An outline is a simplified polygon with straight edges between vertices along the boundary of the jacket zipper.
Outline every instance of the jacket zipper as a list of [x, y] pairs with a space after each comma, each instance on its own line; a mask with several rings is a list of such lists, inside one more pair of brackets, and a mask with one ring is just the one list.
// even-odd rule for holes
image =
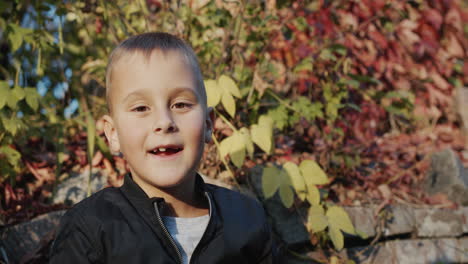
[[[208, 193], [209, 192], [206, 192], [204, 193], [208, 201], [209, 207], [209, 218], [208, 223], [204, 232], [201, 238], [200, 237], [200, 241], [195, 248], [193, 252], [194, 253], [195, 253], [201, 242], [205, 233], [208, 228], [208, 226], [211, 220], [212, 214], [212, 208], [210, 196]], [[189, 264], [192, 263], [192, 260], [195, 259], [195, 254], [192, 254], [191, 258], [190, 259]]]
[[179, 249], [175, 243], [172, 237], [165, 226], [163, 222], [159, 212], [158, 204], [157, 201], [154, 205], [157, 217], [159, 224], [176, 251], [178, 258], [180, 264], [184, 264], [183, 263], [182, 255]]

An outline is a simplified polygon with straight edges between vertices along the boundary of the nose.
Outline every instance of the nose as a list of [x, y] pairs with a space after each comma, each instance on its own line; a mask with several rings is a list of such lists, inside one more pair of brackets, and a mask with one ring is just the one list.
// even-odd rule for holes
[[165, 111], [158, 111], [158, 114], [155, 115], [155, 120], [153, 128], [154, 133], [169, 133], [174, 132], [178, 129], [177, 128], [173, 119], [171, 112], [167, 110], [163, 110]]

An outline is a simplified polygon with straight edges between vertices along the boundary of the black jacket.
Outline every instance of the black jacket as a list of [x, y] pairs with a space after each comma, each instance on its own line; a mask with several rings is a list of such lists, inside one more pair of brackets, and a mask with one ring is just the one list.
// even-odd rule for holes
[[[63, 216], [57, 236], [53, 244], [49, 263], [57, 264], [70, 263], [153, 263], [180, 263], [180, 254], [172, 239], [162, 223], [158, 210], [162, 198], [148, 198], [147, 194], [127, 175], [121, 188], [107, 188], [78, 203]], [[262, 206], [255, 200], [228, 189], [204, 183], [201, 177], [197, 175], [197, 190], [203, 191], [208, 198], [210, 205], [210, 219], [206, 230], [194, 251], [190, 263], [201, 263], [205, 264], [214, 263], [273, 263], [271, 235]]]

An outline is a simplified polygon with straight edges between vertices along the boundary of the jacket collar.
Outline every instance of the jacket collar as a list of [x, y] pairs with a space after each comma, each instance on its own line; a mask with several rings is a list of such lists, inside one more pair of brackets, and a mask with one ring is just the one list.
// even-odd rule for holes
[[[130, 173], [127, 173], [124, 177], [124, 184], [120, 188], [125, 195], [128, 199], [140, 203], [146, 203], [148, 202], [152, 204], [156, 201], [162, 201], [164, 198], [156, 197], [150, 197], [144, 192], [142, 188], [135, 183], [131, 177]], [[196, 172], [195, 185], [195, 190], [203, 195], [207, 190], [205, 183], [202, 177]]]
[[[129, 174], [125, 174], [124, 183], [120, 189], [124, 195], [156, 235], [169, 253], [173, 256], [178, 256], [163, 230], [158, 225], [158, 218], [155, 210], [154, 203], [159, 203], [165, 200], [159, 197], [154, 197], [150, 198], [133, 180]], [[204, 196], [206, 195], [209, 200], [210, 206], [210, 220], [203, 236], [200, 242], [200, 244], [208, 243], [213, 237], [217, 233], [222, 229], [222, 225], [218, 215], [217, 204], [215, 200], [214, 193], [212, 193], [205, 183], [202, 177], [197, 172], [195, 183], [195, 190]]]

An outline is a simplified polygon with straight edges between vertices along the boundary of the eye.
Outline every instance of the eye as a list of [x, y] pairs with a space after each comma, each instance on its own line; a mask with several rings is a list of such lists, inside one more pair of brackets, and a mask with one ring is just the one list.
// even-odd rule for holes
[[144, 112], [150, 109], [148, 108], [150, 107], [144, 106], [138, 106], [132, 109], [133, 112]]
[[185, 109], [190, 107], [192, 105], [184, 102], [179, 102], [174, 104], [173, 103], [172, 108], [179, 109]]

